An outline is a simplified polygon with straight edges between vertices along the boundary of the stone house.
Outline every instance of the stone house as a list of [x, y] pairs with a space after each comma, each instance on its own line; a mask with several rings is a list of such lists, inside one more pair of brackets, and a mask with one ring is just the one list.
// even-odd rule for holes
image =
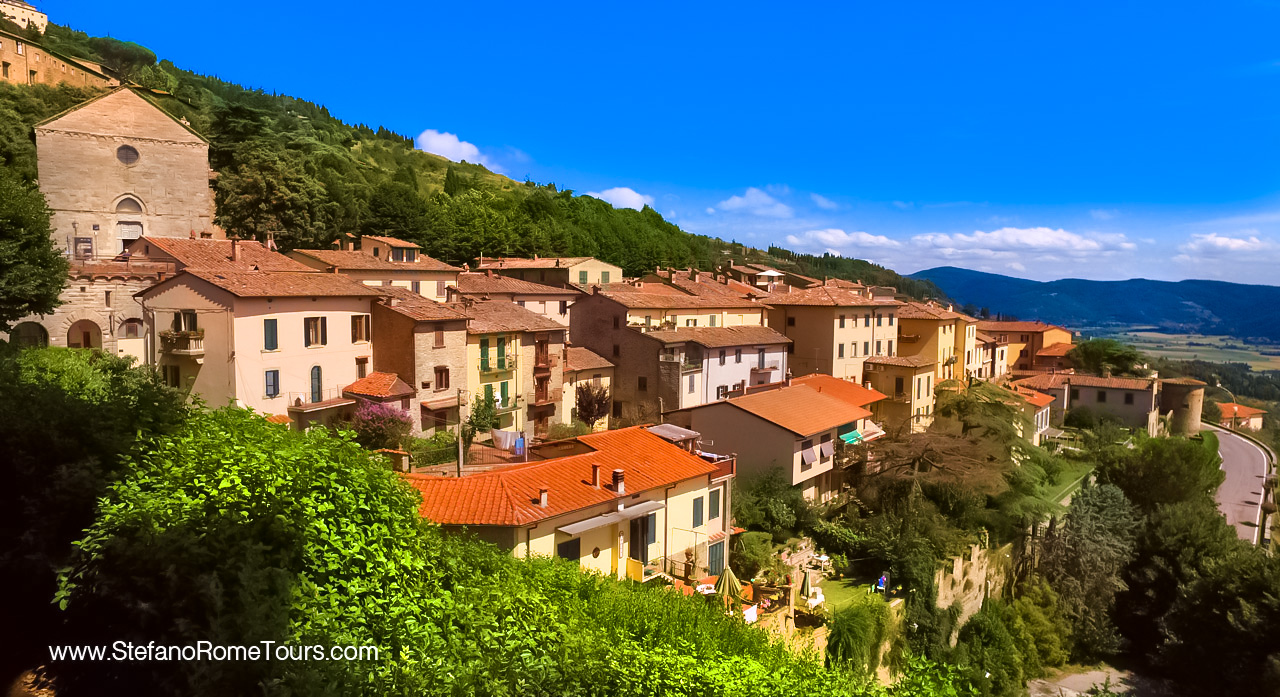
[[772, 293], [765, 301], [769, 307], [767, 324], [792, 340], [790, 366], [795, 375], [820, 373], [863, 382], [863, 362], [869, 357], [898, 355], [899, 328], [897, 324], [897, 314], [903, 303], [888, 295], [877, 294], [869, 287], [850, 284], [825, 283], [811, 288]]
[[[92, 61], [67, 56], [31, 42], [27, 38], [0, 29], [0, 82], [30, 85], [38, 84], [53, 85], [66, 84], [77, 87], [92, 88], [107, 88], [119, 86], [119, 80], [107, 74], [102, 66]], [[4, 13], [14, 7], [5, 0], [0, 0], [0, 13]]]
[[292, 259], [312, 269], [343, 274], [371, 286], [409, 288], [412, 292], [439, 302], [449, 301], [448, 287], [454, 284], [462, 269], [432, 258], [422, 253], [421, 247], [414, 243], [387, 237], [364, 236], [354, 249], [345, 248], [326, 250], [294, 250], [288, 253]]
[[541, 284], [562, 287], [576, 286], [583, 289], [595, 285], [606, 285], [623, 281], [622, 268], [590, 257], [537, 257], [533, 258], [479, 258], [476, 269], [482, 271], [491, 271], [501, 275]]
[[552, 286], [497, 274], [490, 269], [483, 272], [465, 272], [458, 275], [456, 282], [450, 289], [450, 300], [460, 300], [466, 298], [474, 300], [505, 300], [532, 311], [560, 324], [566, 328], [570, 326], [570, 314], [573, 303], [584, 294], [575, 288]]

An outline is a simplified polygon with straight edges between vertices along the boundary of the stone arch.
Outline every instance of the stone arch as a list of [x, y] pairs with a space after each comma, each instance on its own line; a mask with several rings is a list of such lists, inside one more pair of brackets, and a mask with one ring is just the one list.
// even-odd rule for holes
[[23, 347], [43, 347], [49, 345], [49, 334], [46, 328], [37, 322], [25, 321], [16, 325], [10, 333], [10, 340], [17, 345]]
[[146, 205], [141, 197], [131, 192], [127, 192], [118, 196], [113, 202], [112, 209], [115, 213], [142, 215], [146, 214]]
[[67, 346], [73, 348], [88, 348], [101, 349], [103, 336], [101, 327], [94, 320], [82, 319], [72, 323], [67, 332]]

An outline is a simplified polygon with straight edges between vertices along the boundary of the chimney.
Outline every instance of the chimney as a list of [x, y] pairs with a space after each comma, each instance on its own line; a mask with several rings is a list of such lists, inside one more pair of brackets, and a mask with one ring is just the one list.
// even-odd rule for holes
[[788, 388], [792, 385], [792, 373], [789, 367], [785, 376], [785, 384]]
[[535, 254], [534, 257], [534, 259], [535, 261], [539, 259], [539, 255]]
[[600, 488], [601, 484], [601, 472], [602, 466], [598, 464], [592, 464], [592, 486], [595, 488]]
[[548, 488], [544, 484], [539, 490], [539, 506], [546, 509], [548, 502]]
[[612, 475], [613, 487], [616, 495], [621, 496], [625, 495], [625, 485], [624, 478], [625, 474], [623, 469], [619, 468], [612, 471]]
[[196, 231], [192, 228], [189, 235], [190, 239], [197, 239]]
[[231, 260], [238, 263], [240, 254], [238, 247], [238, 243], [239, 239], [234, 236], [231, 240]]
[[486, 269], [486, 273], [487, 277], [492, 278], [493, 276], [493, 270], [491, 269]]

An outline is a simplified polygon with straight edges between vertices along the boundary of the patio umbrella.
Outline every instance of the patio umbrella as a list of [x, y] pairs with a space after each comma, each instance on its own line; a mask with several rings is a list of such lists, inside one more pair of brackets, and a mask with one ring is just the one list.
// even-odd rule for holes
[[810, 596], [812, 591], [811, 588], [810, 575], [808, 570], [801, 571], [804, 575], [800, 588], [800, 596], [802, 599], [806, 599]]
[[733, 572], [730, 568], [726, 567], [718, 578], [714, 588], [716, 594], [724, 598], [739, 600], [741, 596], [741, 584], [736, 578]]

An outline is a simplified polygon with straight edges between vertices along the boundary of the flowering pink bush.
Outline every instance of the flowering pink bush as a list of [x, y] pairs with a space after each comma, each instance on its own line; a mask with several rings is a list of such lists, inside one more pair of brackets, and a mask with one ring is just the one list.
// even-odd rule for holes
[[382, 448], [399, 449], [409, 436], [412, 427], [411, 416], [396, 405], [366, 401], [362, 401], [356, 411], [343, 426], [355, 432], [357, 442], [368, 449], [377, 449]]

